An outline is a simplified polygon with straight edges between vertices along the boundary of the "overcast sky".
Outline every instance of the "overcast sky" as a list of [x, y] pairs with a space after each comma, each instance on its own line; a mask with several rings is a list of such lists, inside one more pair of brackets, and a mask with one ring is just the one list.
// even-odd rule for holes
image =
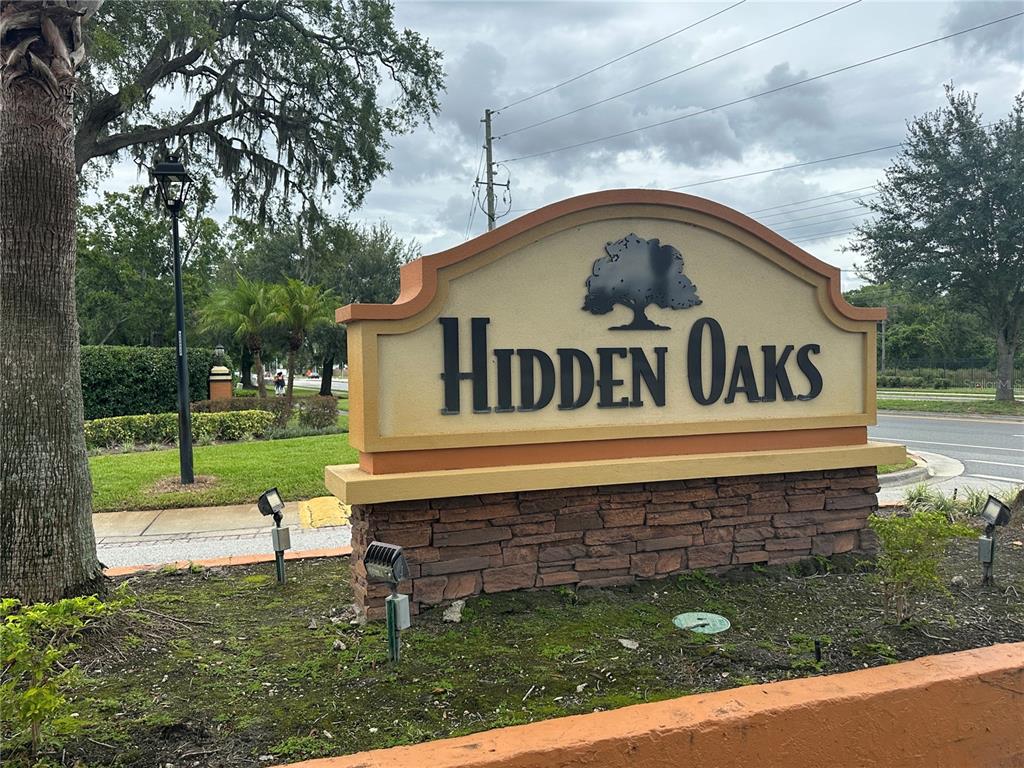
[[[499, 136], [678, 71], [846, 4], [842, 3], [747, 1], [662, 42], [525, 103], [502, 108], [730, 7], [736, 2], [408, 2], [397, 2], [397, 22], [425, 34], [444, 54], [448, 88], [434, 126], [394, 140], [390, 156], [394, 171], [375, 184], [356, 220], [387, 220], [400, 235], [418, 240], [426, 254], [464, 241], [473, 199], [471, 189], [481, 156], [483, 109], [497, 109], [493, 131]], [[501, 166], [498, 178], [511, 181], [511, 211], [499, 224], [528, 210], [580, 193], [620, 187], [668, 188], [893, 144], [905, 137], [905, 120], [943, 105], [943, 83], [976, 91], [986, 120], [1003, 116], [1024, 84], [1024, 18], [1019, 18], [813, 82], [650, 130]], [[1024, 2], [877, 2], [865, 0], [777, 37], [604, 104], [496, 141], [495, 160], [507, 160], [617, 133], [702, 110], [907, 47], [1024, 10]], [[894, 149], [832, 162], [685, 189], [747, 212], [873, 185], [894, 153]], [[824, 260], [847, 269], [853, 259], [839, 250], [847, 235], [811, 240], [813, 235], [846, 230], [855, 223], [853, 193], [753, 214]], [[486, 218], [477, 209], [469, 236], [483, 232]]]
[[[906, 120], [942, 106], [946, 82], [977, 93], [986, 121], [1003, 117], [1024, 85], [1024, 16], [732, 106], [721, 105], [1023, 11], [1024, 0], [940, 2], [763, 2], [759, 0], [690, 2], [432, 2], [397, 0], [397, 23], [424, 34], [444, 55], [447, 90], [433, 125], [392, 140], [390, 175], [377, 181], [361, 209], [348, 214], [355, 221], [387, 221], [400, 236], [418, 241], [424, 254], [450, 247], [485, 230], [485, 217], [478, 208], [473, 216], [473, 182], [480, 166], [483, 109], [494, 108], [495, 160], [500, 162], [497, 180], [511, 182], [511, 205], [499, 202], [500, 224], [533, 209], [581, 193], [622, 187], [680, 188], [747, 212], [825, 261], [849, 269], [853, 258], [840, 250], [859, 214], [853, 199], [868, 193], [897, 150], [890, 149], [792, 169], [705, 184], [701, 182], [896, 144], [904, 138]], [[525, 159], [518, 159], [705, 110], [702, 114], [624, 136]], [[515, 103], [668, 35], [669, 39], [522, 103]], [[133, 163], [118, 167], [104, 188], [125, 188], [139, 181]], [[521, 129], [686, 69], [691, 70], [540, 126]], [[709, 63], [702, 62], [803, 22], [809, 23]], [[227, 194], [218, 203], [218, 219], [231, 213]], [[850, 271], [844, 274], [844, 289], [859, 283]]]

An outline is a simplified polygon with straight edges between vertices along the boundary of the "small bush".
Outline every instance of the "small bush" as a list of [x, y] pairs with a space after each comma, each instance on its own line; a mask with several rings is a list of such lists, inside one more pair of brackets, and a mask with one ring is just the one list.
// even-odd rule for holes
[[313, 429], [321, 429], [336, 425], [337, 421], [337, 399], [332, 396], [313, 396], [302, 400], [298, 416], [299, 422], [302, 426]]
[[231, 398], [229, 399], [203, 400], [191, 403], [191, 409], [193, 413], [212, 413], [253, 410], [264, 410], [273, 413], [273, 407], [266, 404], [270, 398], [257, 399], [243, 398]]
[[[109, 448], [127, 445], [159, 443], [172, 445], [177, 439], [177, 413], [163, 413], [107, 418], [84, 423], [87, 448]], [[274, 414], [264, 410], [245, 410], [219, 413], [196, 412], [192, 414], [192, 433], [196, 443], [217, 440], [235, 440], [264, 436], [275, 422]]]
[[57, 733], [70, 735], [81, 730], [82, 722], [67, 715], [67, 700], [63, 691], [82, 675], [75, 666], [65, 666], [60, 662], [77, 647], [73, 642], [85, 628], [122, 603], [104, 603], [94, 596], [64, 599], [57, 602], [25, 605], [14, 599], [0, 600], [0, 659], [2, 666], [0, 677], [0, 698], [3, 702], [4, 715], [0, 720], [0, 742], [8, 749], [14, 750], [30, 744], [34, 756], [49, 737]]
[[236, 398], [258, 398], [258, 390], [254, 389], [246, 389], [240, 388], [234, 390], [233, 397]]
[[868, 521], [881, 542], [881, 550], [877, 562], [878, 572], [886, 604], [893, 612], [896, 623], [901, 623], [911, 616], [910, 598], [915, 594], [930, 591], [944, 591], [938, 568], [948, 543], [955, 538], [973, 536], [975, 531], [964, 525], [952, 522], [946, 514], [937, 510], [919, 509], [907, 515], [880, 516], [872, 515]]

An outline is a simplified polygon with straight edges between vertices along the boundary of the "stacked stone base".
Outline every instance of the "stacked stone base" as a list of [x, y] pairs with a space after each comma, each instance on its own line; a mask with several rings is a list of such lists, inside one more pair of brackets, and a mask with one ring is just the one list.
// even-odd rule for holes
[[369, 542], [377, 540], [404, 546], [411, 577], [398, 588], [412, 597], [412, 610], [478, 594], [553, 586], [600, 587], [627, 585], [639, 579], [660, 578], [687, 570], [713, 569], [750, 564], [780, 565], [818, 555], [874, 551], [874, 540], [866, 520], [877, 507], [878, 482], [875, 467], [549, 490], [352, 506], [352, 579], [356, 605], [370, 619], [382, 618], [387, 586], [367, 583], [362, 557]]

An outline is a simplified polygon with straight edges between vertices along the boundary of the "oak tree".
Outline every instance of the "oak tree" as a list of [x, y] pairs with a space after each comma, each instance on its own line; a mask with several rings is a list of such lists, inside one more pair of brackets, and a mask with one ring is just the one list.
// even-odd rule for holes
[[976, 103], [976, 96], [947, 87], [947, 106], [910, 121], [903, 149], [879, 185], [879, 198], [864, 205], [876, 216], [858, 229], [858, 238], [850, 249], [867, 257], [865, 267], [877, 282], [899, 283], [924, 296], [947, 298], [985, 318], [996, 344], [996, 400], [1013, 401], [1013, 362], [1024, 333], [1024, 91], [1017, 95], [1007, 117], [985, 126]]
[[91, 522], [91, 488], [83, 438], [75, 296], [75, 216], [78, 184], [96, 180], [116, 158], [132, 157], [144, 167], [171, 148], [181, 151], [190, 170], [217, 176], [229, 187], [234, 205], [267, 220], [292, 206], [316, 212], [332, 194], [351, 206], [359, 203], [374, 180], [387, 171], [388, 136], [407, 131], [436, 112], [442, 84], [440, 54], [415, 32], [395, 28], [392, 5], [381, 0], [165, 0], [159, 3], [91, 0], [0, 0], [0, 327], [4, 331], [0, 357], [6, 375], [0, 401], [0, 593], [34, 601], [93, 591], [102, 584]]

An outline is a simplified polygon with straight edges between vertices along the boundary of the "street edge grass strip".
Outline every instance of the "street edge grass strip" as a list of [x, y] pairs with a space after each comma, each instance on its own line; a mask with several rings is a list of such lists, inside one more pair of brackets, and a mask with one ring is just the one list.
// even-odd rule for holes
[[[111, 578], [149, 572], [190, 570], [197, 567], [206, 568], [238, 566], [272, 562], [276, 559], [274, 554], [261, 553], [248, 555], [234, 555], [216, 558], [192, 560], [181, 560], [160, 564], [149, 564], [104, 568], [104, 575]], [[351, 556], [352, 550], [350, 546], [285, 552], [285, 560], [297, 560]]]

